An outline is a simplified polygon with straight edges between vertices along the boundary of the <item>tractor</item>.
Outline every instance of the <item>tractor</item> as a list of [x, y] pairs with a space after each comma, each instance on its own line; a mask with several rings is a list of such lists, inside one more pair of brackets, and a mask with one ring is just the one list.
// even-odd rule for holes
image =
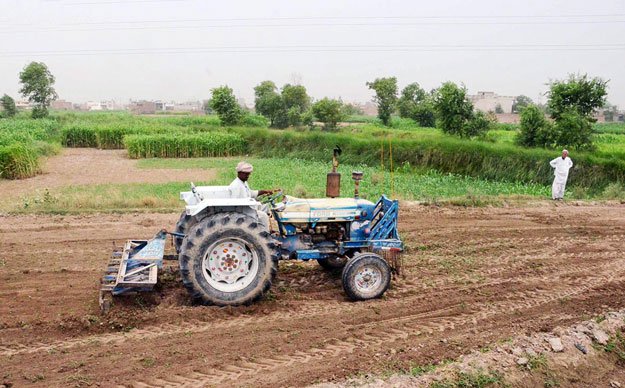
[[300, 199], [284, 195], [281, 191], [256, 199], [243, 197], [227, 186], [191, 186], [191, 190], [179, 194], [186, 205], [173, 232], [160, 231], [152, 240], [129, 240], [123, 249], [115, 252], [103, 280], [100, 298], [102, 310], [108, 309], [111, 300], [107, 296], [150, 290], [156, 282], [158, 268], [162, 267], [166, 235], [171, 233], [179, 264], [182, 281], [194, 300], [200, 303], [221, 306], [249, 304], [259, 299], [270, 287], [277, 273], [279, 260], [315, 260], [324, 268], [331, 270], [342, 270], [342, 285], [347, 296], [353, 300], [366, 300], [381, 297], [388, 288], [392, 276], [400, 270], [401, 256], [403, 245], [397, 230], [399, 203], [384, 196], [374, 203], [359, 197], [359, 185], [363, 175], [360, 171], [351, 173], [355, 183], [355, 195], [351, 198], [339, 198], [340, 176], [336, 171], [338, 154], [335, 149], [333, 169], [328, 175], [327, 198], [315, 199]]

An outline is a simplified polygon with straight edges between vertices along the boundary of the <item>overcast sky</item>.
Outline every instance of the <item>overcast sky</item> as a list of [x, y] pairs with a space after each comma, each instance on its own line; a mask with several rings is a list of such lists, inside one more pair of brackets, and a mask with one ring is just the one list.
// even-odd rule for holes
[[193, 100], [209, 98], [212, 87], [228, 84], [249, 105], [253, 105], [253, 87], [268, 78], [280, 85], [296, 82], [305, 85], [313, 98], [340, 97], [345, 101], [369, 101], [372, 94], [364, 83], [377, 77], [396, 76], [400, 87], [416, 81], [429, 90], [448, 80], [465, 84], [470, 92], [493, 91], [501, 95], [526, 95], [537, 101], [546, 90], [549, 80], [566, 78], [568, 73], [586, 73], [609, 80], [609, 101], [625, 109], [625, 1], [550, 0], [504, 1], [500, 0], [454, 1], [283, 0], [279, 1], [245, 0], [214, 1], [198, 0], [0, 0], [0, 92], [18, 97], [18, 74], [29, 61], [44, 61], [56, 77], [56, 88], [60, 98], [75, 102], [110, 99], [126, 102], [130, 99]]

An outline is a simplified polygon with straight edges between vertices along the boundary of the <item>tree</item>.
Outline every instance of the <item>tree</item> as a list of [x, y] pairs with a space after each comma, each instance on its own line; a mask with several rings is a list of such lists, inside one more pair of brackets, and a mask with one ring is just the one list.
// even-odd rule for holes
[[405, 118], [410, 118], [416, 106], [423, 101], [426, 97], [426, 92], [420, 87], [418, 83], [411, 83], [405, 87], [402, 91], [399, 99], [397, 105], [398, 110], [400, 117]]
[[555, 81], [550, 84], [549, 99], [548, 106], [550, 110], [552, 118], [557, 120], [564, 113], [570, 113], [570, 110], [575, 110], [581, 115], [590, 118], [595, 109], [605, 106], [607, 93], [607, 82], [599, 78], [589, 78], [586, 74], [579, 76], [571, 74], [568, 80], [564, 81]]
[[374, 81], [365, 83], [368, 87], [376, 92], [374, 99], [378, 106], [378, 117], [384, 125], [389, 125], [391, 120], [391, 114], [395, 111], [395, 107], [397, 100], [397, 81], [396, 77], [391, 77], [387, 78], [378, 78]]
[[555, 146], [562, 147], [590, 150], [594, 149], [592, 141], [592, 136], [594, 131], [592, 125], [595, 120], [590, 120], [588, 116], [582, 115], [577, 109], [570, 109], [561, 113], [556, 121], [555, 128]]
[[53, 100], [57, 98], [57, 94], [53, 86], [55, 82], [55, 78], [44, 63], [40, 62], [32, 62], [26, 66], [20, 74], [20, 83], [23, 85], [19, 92], [33, 104], [32, 115], [33, 118], [41, 118], [48, 116], [48, 108]]
[[285, 84], [283, 87], [281, 92], [284, 103], [287, 109], [294, 107], [298, 107], [302, 112], [308, 108], [310, 104], [310, 98], [307, 94], [306, 88], [301, 85], [295, 85]]
[[283, 86], [281, 95], [286, 111], [287, 111], [288, 125], [295, 126], [299, 126], [302, 121], [302, 115], [310, 106], [310, 98], [307, 94], [306, 87], [299, 85], [293, 85], [287, 84]]
[[12, 98], [6, 94], [4, 94], [0, 99], [0, 104], [2, 107], [4, 112], [3, 115], [5, 117], [12, 117], [16, 115], [17, 111], [15, 103], [13, 98]]
[[436, 94], [434, 104], [439, 120], [442, 131], [449, 134], [457, 135], [463, 137], [468, 137], [468, 133], [465, 130], [468, 122], [473, 116], [473, 106], [466, 96], [466, 88], [457, 86], [454, 82], [446, 82], [438, 90]]
[[254, 88], [255, 94], [255, 107], [256, 113], [263, 115], [269, 119], [271, 127], [285, 128], [288, 124], [287, 110], [281, 96], [277, 91], [277, 87], [273, 81], [263, 81]]
[[533, 103], [532, 99], [528, 97], [523, 95], [518, 95], [513, 102], [511, 110], [512, 110], [512, 113], [519, 113], [526, 107]]
[[495, 108], [495, 109], [494, 113], [499, 114], [503, 114], [504, 112], [503, 108], [502, 108], [501, 104], [498, 103]]
[[551, 116], [556, 121], [555, 130], [556, 146], [562, 146], [573, 147], [581, 149], [592, 149], [592, 135], [593, 131], [592, 124], [597, 120], [592, 117], [594, 111], [606, 104], [607, 88], [607, 82], [598, 77], [590, 78], [585, 74], [583, 75], [570, 75], [567, 81], [553, 81], [550, 86], [548, 106]]
[[239, 123], [242, 117], [243, 113], [241, 108], [238, 104], [232, 89], [227, 86], [223, 86], [211, 89], [212, 97], [210, 100], [210, 107], [216, 112], [222, 123], [222, 125], [235, 125]]
[[484, 134], [491, 129], [496, 119], [497, 118], [491, 118], [491, 115], [490, 115], [480, 111], [473, 113], [472, 117], [466, 122], [463, 128], [463, 137], [474, 137], [486, 135]]
[[318, 120], [324, 123], [324, 129], [328, 130], [332, 130], [336, 129], [338, 122], [342, 121], [345, 117], [342, 108], [342, 103], [337, 100], [330, 99], [326, 97], [314, 103], [312, 107], [312, 112], [317, 119]]
[[516, 141], [520, 145], [528, 147], [548, 147], [554, 142], [554, 138], [552, 125], [545, 117], [545, 115], [541, 108], [531, 103], [522, 109], [520, 115], [520, 131], [517, 136]]
[[418, 83], [413, 83], [406, 86], [402, 91], [399, 99], [397, 105], [400, 117], [405, 118], [409, 118], [417, 122], [420, 126], [427, 127], [435, 127], [435, 116], [432, 98], [432, 95], [427, 93], [420, 87]]

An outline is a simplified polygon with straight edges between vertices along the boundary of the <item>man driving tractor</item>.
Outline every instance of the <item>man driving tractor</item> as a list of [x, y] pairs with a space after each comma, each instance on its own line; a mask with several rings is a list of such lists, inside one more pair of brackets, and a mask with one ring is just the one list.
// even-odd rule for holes
[[[251, 190], [247, 182], [253, 170], [253, 166], [245, 161], [241, 161], [236, 165], [237, 178], [235, 178], [229, 186], [232, 194], [232, 198], [250, 198], [257, 199], [259, 196], [271, 194], [279, 190]], [[270, 225], [269, 212], [267, 205], [263, 204], [257, 211], [259, 221], [263, 224], [268, 226]]]
[[242, 161], [236, 165], [237, 178], [235, 178], [229, 186], [232, 190], [234, 198], [252, 198], [256, 199], [259, 195], [260, 196], [267, 194], [271, 194], [275, 192], [275, 190], [251, 190], [247, 182], [250, 176], [253, 171], [253, 166], [249, 163]]

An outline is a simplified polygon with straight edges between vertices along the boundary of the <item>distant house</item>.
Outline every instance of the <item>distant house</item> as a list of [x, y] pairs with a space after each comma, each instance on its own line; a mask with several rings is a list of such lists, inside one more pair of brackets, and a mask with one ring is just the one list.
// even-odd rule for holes
[[91, 111], [99, 111], [104, 110], [101, 103], [99, 102], [89, 101], [85, 103], [86, 109], [84, 110]]
[[157, 106], [156, 102], [152, 101], [140, 100], [142, 101], [131, 101], [130, 110], [135, 114], [154, 114], [157, 110]]
[[15, 104], [17, 109], [31, 109], [32, 107], [32, 106], [29, 101], [25, 100], [19, 100], [15, 102]]
[[500, 96], [492, 92], [483, 91], [479, 91], [476, 95], [470, 95], [469, 98], [477, 110], [485, 112], [496, 112], [498, 106], [501, 107], [502, 113], [512, 113], [512, 106], [516, 98], [512, 96]]
[[377, 116], [378, 112], [377, 105], [371, 102], [367, 102], [363, 104], [354, 104], [363, 111], [364, 115], [369, 116]]
[[202, 110], [202, 103], [199, 101], [188, 101], [190, 102], [174, 103], [173, 106], [173, 111], [180, 112], [201, 112]]
[[52, 101], [51, 106], [50, 104], [51, 109], [56, 110], [73, 110], [73, 104], [70, 102], [60, 99], [62, 100], [56, 100]]

